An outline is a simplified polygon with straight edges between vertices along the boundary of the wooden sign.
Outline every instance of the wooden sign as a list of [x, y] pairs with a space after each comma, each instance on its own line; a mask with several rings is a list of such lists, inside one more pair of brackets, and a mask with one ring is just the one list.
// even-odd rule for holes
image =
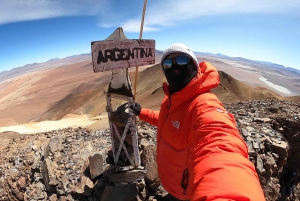
[[94, 72], [99, 72], [115, 70], [146, 65], [153, 64], [155, 63], [155, 40], [131, 40], [128, 39], [124, 40], [112, 40], [96, 41], [91, 43], [92, 55], [93, 66]]

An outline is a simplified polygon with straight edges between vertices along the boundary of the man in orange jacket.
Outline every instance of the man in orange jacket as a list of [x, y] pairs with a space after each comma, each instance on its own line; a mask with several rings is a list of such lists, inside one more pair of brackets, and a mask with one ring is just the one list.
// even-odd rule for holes
[[248, 159], [248, 149], [238, 130], [233, 116], [227, 112], [219, 100], [209, 89], [219, 86], [219, 75], [215, 67], [207, 62], [201, 62], [199, 65], [196, 57], [192, 51], [184, 45], [177, 43], [169, 47], [164, 53], [162, 57], [161, 64], [162, 69], [168, 82], [163, 84], [163, 88], [166, 95], [161, 105], [160, 111], [155, 111], [143, 108], [137, 103], [130, 107], [138, 116], [141, 119], [157, 127], [157, 158], [158, 172], [162, 185], [175, 200], [210, 201], [232, 200], [239, 201], [264, 201], [265, 199], [254, 165]]

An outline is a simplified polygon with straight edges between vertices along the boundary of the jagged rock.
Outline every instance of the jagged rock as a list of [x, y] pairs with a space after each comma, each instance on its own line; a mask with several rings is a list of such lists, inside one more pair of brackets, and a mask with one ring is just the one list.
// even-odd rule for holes
[[142, 160], [144, 161], [146, 173], [146, 177], [145, 178], [151, 189], [156, 189], [160, 184], [160, 180], [158, 176], [156, 160], [156, 146], [154, 145], [149, 145], [144, 148], [142, 156]]
[[26, 181], [25, 177], [22, 176], [22, 178], [21, 176], [17, 182], [18, 189], [19, 188], [22, 190], [26, 190]]
[[86, 161], [89, 157], [89, 156], [93, 155], [93, 149], [92, 142], [88, 141], [84, 142], [82, 142], [81, 145], [82, 149], [80, 149], [80, 158], [84, 161]]
[[246, 143], [248, 147], [248, 151], [249, 155], [256, 153], [255, 152], [253, 148], [253, 146], [251, 142], [252, 141], [247, 140], [249, 141], [246, 141]]
[[49, 201], [57, 201], [58, 199], [56, 194], [52, 194], [49, 198]]
[[146, 175], [146, 171], [144, 170], [133, 170], [129, 171], [123, 172], [110, 176], [109, 178], [111, 182], [112, 181], [116, 186], [123, 185], [139, 180], [143, 179], [145, 176]]
[[89, 157], [89, 166], [91, 178], [93, 179], [100, 175], [104, 172], [105, 168], [105, 166], [103, 164], [105, 160], [103, 157], [104, 156], [100, 154], [96, 154], [93, 156]]
[[276, 163], [273, 157], [271, 156], [266, 156], [265, 166], [266, 168], [266, 180], [269, 181], [269, 178], [270, 180], [272, 174], [273, 174], [276, 164]]
[[[247, 130], [245, 129], [241, 129], [241, 133], [245, 139], [246, 138], [247, 138], [249, 134]], [[251, 134], [250, 133], [250, 135], [251, 135]]]
[[53, 193], [57, 192], [56, 191], [56, 186], [59, 182], [57, 178], [56, 171], [58, 167], [58, 166], [55, 161], [52, 161], [48, 158], [46, 158], [42, 164], [41, 170], [44, 182], [45, 182], [45, 186], [48, 192]]
[[61, 136], [56, 136], [52, 138], [49, 144], [49, 147], [52, 153], [53, 153], [58, 150], [61, 150], [62, 148], [62, 140]]
[[256, 167], [258, 174], [263, 175], [264, 175], [266, 171], [265, 170], [263, 167], [264, 163], [263, 165], [263, 161], [260, 156], [261, 155], [257, 155], [256, 166]]
[[144, 179], [139, 182], [135, 182], [137, 185], [138, 190], [139, 188], [138, 199], [139, 201], [146, 200], [146, 197], [150, 196], [149, 195], [149, 191], [147, 187], [146, 189], [146, 183]]
[[22, 201], [24, 200], [24, 193], [21, 189], [20, 190], [17, 186], [16, 182], [14, 182], [10, 179], [9, 178], [8, 183], [10, 187], [10, 189], [12, 193], [12, 198], [13, 196], [15, 200], [16, 199]]
[[79, 185], [75, 187], [72, 191], [80, 194], [87, 195], [91, 195], [92, 193], [92, 192], [94, 185], [92, 181], [87, 177], [83, 175], [82, 175], [80, 179], [80, 181]]
[[263, 123], [271, 123], [272, 121], [272, 119], [268, 118], [254, 118], [253, 120], [254, 122]]
[[41, 156], [39, 155], [35, 155], [33, 159], [33, 162], [31, 167], [32, 169], [36, 169], [40, 166]]
[[70, 191], [68, 187], [70, 183], [68, 177], [66, 175], [62, 175], [61, 180], [60, 179], [62, 186], [61, 185], [62, 189], [65, 193], [69, 193]]
[[272, 142], [271, 145], [271, 149], [277, 154], [278, 154], [281, 159], [283, 159], [287, 157], [288, 152], [289, 148], [287, 143], [283, 141], [281, 141], [275, 140], [278, 142]]
[[259, 149], [259, 144], [258, 143], [253, 141], [252, 143], [253, 145], [254, 150], [255, 149]]

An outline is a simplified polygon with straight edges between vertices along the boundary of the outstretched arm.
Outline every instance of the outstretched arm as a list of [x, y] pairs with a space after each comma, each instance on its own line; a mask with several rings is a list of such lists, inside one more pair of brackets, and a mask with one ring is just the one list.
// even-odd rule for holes
[[198, 105], [196, 110], [195, 119], [196, 123], [190, 140], [194, 143], [192, 167], [193, 190], [192, 199], [194, 201], [199, 200], [203, 201], [224, 200], [240, 200], [263, 201], [265, 200], [261, 186], [254, 166], [248, 159], [248, 150], [247, 146], [237, 130], [233, 116], [226, 111], [217, 99], [215, 100], [208, 100]]
[[148, 123], [152, 125], [157, 126], [158, 124], [159, 111], [151, 110], [143, 108], [142, 108], [140, 113], [138, 117], [142, 120], [147, 122]]
[[158, 125], [159, 111], [157, 111], [146, 109], [141, 107], [141, 105], [136, 102], [134, 104], [130, 106], [130, 107], [137, 116], [142, 120], [147, 122], [152, 125], [156, 126]]

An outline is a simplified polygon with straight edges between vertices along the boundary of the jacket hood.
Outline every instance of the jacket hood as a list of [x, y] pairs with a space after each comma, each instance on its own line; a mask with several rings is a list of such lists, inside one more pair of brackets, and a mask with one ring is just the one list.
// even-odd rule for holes
[[203, 62], [199, 63], [199, 68], [197, 76], [191, 80], [189, 84], [185, 87], [179, 91], [172, 94], [173, 95], [170, 94], [169, 89], [169, 85], [166, 83], [163, 84], [163, 88], [166, 95], [169, 96], [171, 95], [172, 103], [172, 107], [177, 106], [189, 100], [194, 98], [200, 94], [207, 92], [207, 91], [218, 86], [220, 82], [220, 80], [218, 72], [214, 66], [208, 62]]

